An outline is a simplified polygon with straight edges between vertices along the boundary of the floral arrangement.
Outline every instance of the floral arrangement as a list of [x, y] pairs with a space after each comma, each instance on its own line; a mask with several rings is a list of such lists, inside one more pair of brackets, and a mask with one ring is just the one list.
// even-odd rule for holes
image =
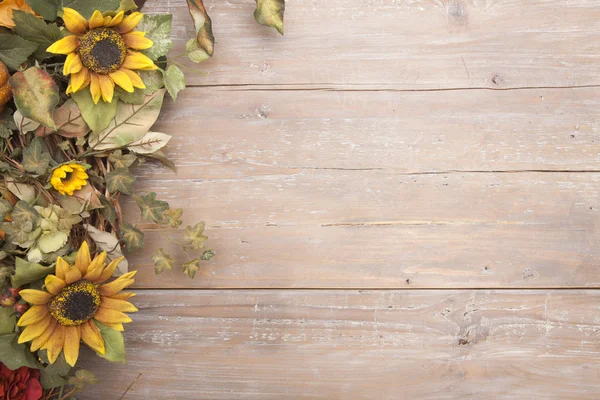
[[[163, 151], [172, 136], [151, 130], [160, 113], [166, 93], [174, 100], [185, 87], [185, 77], [176, 60], [168, 60], [172, 14], [150, 15], [140, 12], [133, 0], [61, 0], [0, 0], [0, 195], [0, 399], [67, 399], [97, 380], [91, 373], [77, 367], [81, 341], [101, 357], [114, 362], [125, 362], [124, 324], [132, 321], [128, 314], [138, 310], [129, 300], [135, 293], [123, 291], [133, 284], [136, 271], [130, 271], [125, 255], [144, 247], [144, 233], [135, 221], [145, 221], [157, 226], [169, 241], [180, 246], [189, 259], [180, 268], [192, 279], [202, 263], [216, 254], [205, 247], [204, 222], [188, 225], [178, 240], [171, 237], [182, 224], [183, 209], [171, 208], [167, 202], [156, 198], [156, 193], [135, 193], [135, 168], [143, 168], [147, 162], [158, 162], [175, 171], [175, 167]], [[201, 0], [186, 0], [197, 34], [186, 43], [186, 55], [195, 63], [213, 57], [214, 41], [212, 22]], [[283, 32], [284, 0], [256, 0], [255, 20]], [[161, 247], [151, 256], [157, 274], [174, 268], [174, 257]], [[121, 199], [132, 195], [140, 211], [138, 215], [122, 215]]]

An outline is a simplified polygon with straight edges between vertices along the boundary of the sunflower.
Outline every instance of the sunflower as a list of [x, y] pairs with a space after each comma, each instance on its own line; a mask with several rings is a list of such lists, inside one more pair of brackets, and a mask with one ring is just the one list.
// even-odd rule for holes
[[60, 193], [64, 195], [65, 194], [72, 196], [74, 191], [79, 190], [87, 184], [88, 175], [85, 171], [85, 167], [76, 163], [67, 163], [69, 164], [64, 164], [56, 168], [52, 173], [50, 180], [50, 184]]
[[151, 59], [136, 50], [144, 50], [153, 46], [153, 42], [144, 36], [145, 32], [133, 31], [143, 17], [143, 13], [135, 12], [125, 16], [122, 10], [113, 16], [103, 16], [101, 12], [96, 10], [88, 21], [75, 10], [70, 8], [64, 8], [63, 19], [67, 30], [73, 34], [65, 37], [52, 44], [47, 50], [50, 53], [67, 55], [63, 70], [64, 75], [71, 75], [70, 83], [66, 91], [67, 95], [76, 92], [89, 86], [92, 97], [96, 105], [101, 97], [105, 102], [112, 102], [115, 83], [128, 92], [133, 92], [135, 88], [146, 88], [136, 70], [154, 70], [158, 68]]
[[92, 260], [87, 243], [83, 242], [77, 254], [75, 263], [72, 267], [60, 257], [56, 260], [56, 274], [49, 274], [45, 279], [45, 290], [24, 289], [19, 292], [20, 296], [33, 306], [18, 320], [17, 325], [24, 328], [19, 337], [18, 344], [32, 341], [31, 352], [46, 348], [50, 363], [54, 363], [62, 350], [68, 364], [74, 366], [78, 358], [81, 340], [98, 353], [104, 354], [105, 350], [104, 341], [93, 319], [117, 331], [123, 331], [123, 324], [132, 321], [124, 312], [134, 312], [138, 309], [127, 301], [134, 293], [120, 291], [133, 283], [136, 271], [127, 273], [109, 283], [101, 284], [110, 278], [123, 257], [114, 260], [105, 266], [107, 252], [102, 252]]

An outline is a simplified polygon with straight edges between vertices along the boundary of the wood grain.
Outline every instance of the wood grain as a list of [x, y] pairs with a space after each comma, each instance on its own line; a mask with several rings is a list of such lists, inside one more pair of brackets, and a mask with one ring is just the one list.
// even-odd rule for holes
[[[486, 87], [492, 88], [600, 85], [597, 64], [600, 51], [600, 9], [596, 0], [537, 0], [524, 2], [517, 0], [426, 0], [408, 1], [386, 0], [289, 0], [286, 5], [284, 38], [275, 31], [256, 24], [253, 18], [254, 2], [238, 0], [225, 1], [207, 0], [205, 4], [212, 19], [216, 39], [214, 59], [199, 65], [178, 58], [186, 65], [204, 73], [188, 74], [188, 83], [196, 85], [269, 84], [296, 86], [327, 85], [360, 85], [366, 88], [424, 89]], [[170, 55], [176, 56], [184, 52], [185, 41], [196, 35], [184, 1], [146, 1], [145, 12], [174, 12], [173, 35], [176, 44]]]
[[140, 377], [127, 394], [125, 400], [146, 399], [321, 398], [516, 399], [597, 399], [600, 393], [600, 346], [599, 291], [302, 291], [176, 291], [144, 291], [135, 300], [140, 309], [125, 331], [128, 354], [128, 365], [109, 364], [86, 351], [83, 366], [98, 374], [103, 383], [87, 393], [85, 399], [117, 399], [141, 372]]

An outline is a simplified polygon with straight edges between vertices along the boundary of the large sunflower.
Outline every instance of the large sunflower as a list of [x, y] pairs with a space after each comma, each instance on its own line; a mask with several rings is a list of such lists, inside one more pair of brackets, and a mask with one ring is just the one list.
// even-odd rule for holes
[[88, 21], [75, 10], [70, 8], [64, 8], [63, 19], [67, 30], [73, 34], [65, 37], [52, 44], [47, 50], [50, 53], [67, 55], [63, 70], [64, 75], [71, 74], [70, 83], [66, 92], [68, 94], [76, 92], [89, 86], [93, 100], [96, 105], [101, 97], [106, 102], [112, 102], [115, 83], [128, 92], [133, 92], [135, 88], [146, 88], [136, 70], [154, 70], [158, 68], [151, 59], [136, 50], [143, 50], [152, 47], [153, 42], [144, 36], [145, 32], [133, 31], [143, 17], [143, 13], [135, 12], [125, 16], [122, 10], [113, 16], [103, 16], [101, 12], [96, 10]]
[[73, 367], [79, 357], [80, 339], [98, 353], [104, 354], [105, 350], [103, 338], [93, 319], [113, 329], [123, 331], [123, 324], [132, 321], [124, 312], [134, 312], [138, 309], [127, 301], [134, 293], [120, 291], [133, 284], [136, 271], [127, 273], [109, 283], [101, 284], [111, 277], [117, 266], [123, 258], [115, 259], [106, 266], [106, 252], [102, 252], [92, 260], [87, 243], [83, 242], [77, 254], [75, 263], [72, 267], [60, 257], [57, 259], [55, 275], [51, 274], [45, 278], [45, 290], [24, 289], [20, 291], [21, 297], [33, 306], [21, 316], [17, 325], [24, 328], [17, 342], [24, 343], [32, 340], [31, 351], [46, 349], [50, 363], [54, 363], [63, 349], [66, 361]]

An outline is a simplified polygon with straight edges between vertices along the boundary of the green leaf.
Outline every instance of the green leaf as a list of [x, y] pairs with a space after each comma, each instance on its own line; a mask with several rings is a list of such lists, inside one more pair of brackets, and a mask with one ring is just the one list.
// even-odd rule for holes
[[123, 154], [121, 150], [117, 150], [110, 154], [108, 158], [110, 162], [112, 162], [115, 168], [127, 168], [131, 166], [135, 162], [137, 158], [134, 154]]
[[94, 384], [98, 383], [98, 379], [96, 378], [94, 374], [89, 371], [83, 369], [79, 369], [76, 373], [74, 377], [69, 377], [69, 384], [74, 386], [79, 389], [83, 389], [85, 384]]
[[[37, 240], [37, 246], [42, 252], [47, 254], [55, 252], [62, 248], [68, 241], [68, 237], [67, 233], [60, 231], [44, 231]], [[31, 256], [27, 258], [31, 260]]]
[[125, 242], [125, 248], [130, 252], [144, 247], [144, 233], [140, 230], [134, 226], [128, 223], [126, 223], [121, 226], [120, 235], [121, 239]]
[[214, 257], [216, 255], [215, 252], [209, 249], [207, 250], [206, 250], [201, 254], [200, 259], [204, 261], [207, 261]]
[[184, 263], [183, 265], [183, 269], [184, 273], [190, 277], [192, 280], [195, 276], [195, 275], [199, 268], [200, 260], [197, 258], [191, 260]]
[[118, 10], [116, 11], [123, 11], [128, 12], [126, 11], [134, 10], [138, 8], [134, 1], [135, 0], [120, 0], [120, 4]]
[[105, 354], [96, 353], [97, 355], [112, 362], [120, 362], [125, 363], [126, 361], [124, 341], [122, 333], [106, 326], [93, 318], [93, 321], [99, 329], [105, 345]]
[[149, 95], [164, 87], [164, 83], [162, 73], [156, 69], [152, 71], [138, 71], [139, 74], [146, 88], [142, 90], [144, 91], [144, 94]]
[[104, 196], [100, 196], [100, 201], [103, 207], [101, 212], [105, 219], [111, 223], [113, 226], [116, 222], [117, 217], [115, 209], [111, 202]]
[[178, 93], [185, 88], [186, 84], [184, 75], [182, 71], [178, 67], [174, 65], [170, 65], [164, 74], [164, 83], [166, 88], [173, 100], [176, 100]]
[[44, 370], [40, 370], [40, 382], [44, 390], [45, 389], [49, 389], [53, 388], [60, 387], [66, 384], [66, 381], [61, 376], [54, 374], [49, 374]]
[[183, 209], [179, 208], [175, 209], [170, 208], [164, 212], [163, 217], [163, 218], [168, 225], [172, 228], [177, 228], [182, 224], [182, 220], [181, 219], [183, 213]]
[[115, 116], [117, 108], [117, 100], [110, 103], [99, 101], [98, 104], [94, 104], [89, 90], [81, 90], [71, 94], [71, 96], [78, 106], [84, 120], [93, 132], [99, 132], [105, 129], [113, 119]]
[[142, 105], [135, 105], [118, 102], [117, 109], [115, 117], [103, 131], [97, 133], [93, 132], [89, 137], [88, 142], [91, 147], [96, 150], [105, 150], [114, 149], [126, 146], [142, 138], [148, 131], [157, 119], [161, 109], [165, 90], [163, 89], [157, 91], [152, 95], [146, 97]]
[[66, 376], [70, 372], [72, 367], [67, 363], [63, 352], [60, 353], [58, 357], [53, 364], [50, 364], [48, 359], [46, 350], [41, 350], [39, 353], [40, 358], [49, 365], [43, 370], [49, 375], [55, 375]]
[[38, 44], [38, 48], [34, 55], [34, 57], [40, 61], [52, 55], [45, 50], [51, 45], [63, 37], [62, 33], [56, 24], [49, 24], [29, 13], [19, 10], [13, 10], [13, 18], [15, 25], [13, 32], [21, 37]]
[[25, 0], [28, 5], [34, 10], [34, 12], [42, 16], [45, 20], [52, 21], [56, 20], [58, 10], [61, 4], [60, 0]]
[[129, 144], [127, 148], [132, 151], [139, 154], [152, 154], [166, 146], [172, 137], [172, 136], [162, 133], [158, 132], [148, 131], [141, 139]]
[[13, 132], [5, 125], [4, 124], [0, 124], [0, 138], [6, 139], [10, 138]]
[[90, 129], [86, 123], [77, 104], [73, 99], [69, 99], [54, 112], [54, 120], [57, 126], [56, 132], [52, 129], [42, 126], [36, 129], [36, 136], [45, 136], [55, 132], [61, 136], [69, 138], [76, 138], [81, 137], [88, 133]]
[[185, 243], [195, 249], [199, 249], [203, 248], [203, 244], [208, 238], [207, 236], [203, 235], [205, 224], [203, 221], [193, 226], [188, 226], [186, 227], [183, 235], [183, 239]]
[[55, 269], [55, 265], [47, 266], [43, 266], [40, 264], [27, 261], [21, 258], [17, 257], [15, 267], [15, 274], [11, 278], [12, 287], [18, 288], [22, 286], [39, 280], [45, 278], [49, 274], [54, 273]]
[[80, 0], [63, 0], [63, 7], [67, 7], [72, 8], [78, 11], [84, 18], [89, 19], [95, 9], [99, 10], [101, 12], [109, 11], [113, 11], [118, 8], [120, 4], [120, 0], [104, 0], [100, 1]]
[[22, 165], [26, 171], [38, 175], [42, 175], [46, 173], [48, 169], [51, 158], [49, 152], [43, 151], [41, 139], [36, 137], [32, 141], [27, 148], [23, 151], [23, 160]]
[[[207, 59], [213, 55], [214, 47], [214, 37], [212, 31], [212, 22], [206, 11], [202, 0], [187, 0], [187, 3], [190, 14], [194, 22], [196, 33], [196, 37], [194, 41], [196, 45], [194, 51], [203, 53]], [[194, 60], [200, 57], [200, 55], [196, 54], [193, 59], [189, 54], [192, 52], [188, 51], [188, 55], [192, 61], [199, 62]]]
[[12, 205], [8, 201], [4, 199], [0, 199], [0, 221], [4, 221], [6, 216], [12, 209]]
[[14, 370], [24, 366], [36, 369], [40, 369], [42, 366], [36, 359], [34, 355], [25, 344], [17, 344], [17, 334], [13, 333], [0, 335], [0, 361], [9, 369]]
[[160, 274], [165, 271], [173, 268], [174, 263], [174, 259], [171, 255], [167, 253], [161, 248], [159, 248], [156, 253], [152, 254], [152, 259], [154, 263], [155, 269], [155, 274]]
[[162, 56], [166, 56], [173, 45], [172, 41], [170, 37], [172, 20], [172, 14], [163, 14], [151, 15], [145, 14], [136, 29], [136, 30], [146, 32], [145, 36], [153, 42], [153, 46], [141, 52], [150, 58], [150, 59], [155, 60]]
[[14, 309], [11, 307], [0, 307], [0, 334], [12, 333], [14, 331], [16, 323], [16, 317]]
[[107, 187], [110, 192], [120, 192], [127, 195], [132, 195], [132, 186], [136, 179], [134, 175], [130, 173], [127, 168], [117, 168], [113, 170], [106, 174], [106, 179]]
[[0, 59], [10, 70], [17, 70], [22, 63], [25, 62], [30, 55], [37, 50], [38, 44], [8, 33], [0, 33]]
[[256, 9], [254, 13], [254, 17], [259, 24], [275, 28], [282, 36], [284, 33], [284, 28], [283, 24], [285, 5], [285, 0], [256, 0]]
[[53, 112], [59, 101], [59, 97], [58, 88], [51, 76], [45, 71], [36, 67], [32, 67], [23, 72], [17, 72], [13, 74], [9, 81], [12, 89], [16, 106], [23, 116], [33, 120], [51, 128], [56, 129], [56, 125], [53, 119]]
[[198, 63], [205, 61], [211, 57], [211, 56], [207, 54], [205, 50], [199, 47], [196, 38], [190, 38], [186, 44], [186, 54], [191, 61]]
[[146, 94], [144, 89], [135, 89], [131, 93], [124, 90], [117, 86], [115, 89], [115, 92], [119, 100], [125, 103], [139, 105], [144, 103], [145, 94]]
[[151, 192], [144, 196], [140, 196], [134, 195], [137, 204], [140, 209], [142, 218], [150, 222], [161, 222], [163, 218], [163, 214], [169, 207], [168, 203], [164, 201], [156, 199], [156, 192]]
[[169, 208], [169, 204], [165, 201], [160, 200], [156, 200], [156, 193], [151, 192], [144, 196], [134, 196], [136, 202], [142, 213], [142, 218], [150, 222], [161, 222], [163, 218], [163, 213]]

